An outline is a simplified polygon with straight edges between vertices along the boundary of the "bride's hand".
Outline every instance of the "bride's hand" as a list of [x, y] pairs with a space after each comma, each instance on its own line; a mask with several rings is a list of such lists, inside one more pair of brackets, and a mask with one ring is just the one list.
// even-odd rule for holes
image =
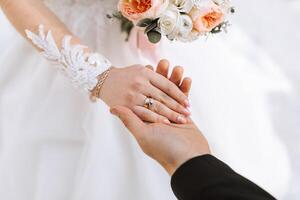
[[144, 109], [145, 100], [148, 96], [154, 99], [153, 105], [149, 108], [155, 115], [155, 122], [164, 122], [166, 123], [170, 121], [178, 123], [186, 123], [187, 121], [186, 117], [190, 114], [189, 110], [185, 107], [189, 107], [189, 102], [187, 97], [176, 85], [166, 78], [158, 73], [155, 72], [150, 69], [140, 65], [135, 65], [123, 68], [113, 68], [102, 87], [100, 97], [108, 106], [112, 107], [118, 105], [126, 106], [131, 109]]
[[[191, 79], [187, 77], [183, 78], [184, 69], [182, 67], [178, 66], [174, 67], [170, 76], [171, 77], [168, 76], [169, 72], [169, 68], [170, 66], [168, 60], [161, 60], [158, 65], [156, 71], [156, 73], [160, 74], [165, 77], [169, 79], [172, 83], [173, 82], [188, 98], [191, 87], [192, 81]], [[154, 112], [145, 108], [139, 106], [135, 106], [131, 109], [141, 120], [152, 123], [160, 122], [160, 116], [158, 115]], [[148, 68], [152, 70], [154, 70], [152, 66], [145, 66]]]

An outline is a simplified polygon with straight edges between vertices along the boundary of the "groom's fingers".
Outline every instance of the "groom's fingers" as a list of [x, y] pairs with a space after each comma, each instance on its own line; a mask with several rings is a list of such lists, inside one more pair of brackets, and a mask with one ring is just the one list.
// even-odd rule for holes
[[173, 82], [173, 83], [179, 87], [183, 76], [184, 70], [182, 67], [178, 66], [176, 66], [173, 70], [171, 76], [169, 80]]
[[121, 106], [116, 106], [112, 108], [110, 110], [113, 115], [115, 115], [120, 118], [120, 119], [123, 123], [136, 138], [140, 136], [142, 134], [141, 131], [146, 131], [146, 126], [141, 119], [137, 116], [129, 109], [125, 107]]
[[162, 60], [158, 63], [158, 65], [156, 71], [158, 73], [167, 78], [168, 77], [169, 67], [170, 65], [168, 60], [164, 59]]
[[187, 77], [185, 78], [184, 78], [180, 86], [181, 91], [188, 97], [189, 95], [192, 83], [192, 79], [188, 77]]

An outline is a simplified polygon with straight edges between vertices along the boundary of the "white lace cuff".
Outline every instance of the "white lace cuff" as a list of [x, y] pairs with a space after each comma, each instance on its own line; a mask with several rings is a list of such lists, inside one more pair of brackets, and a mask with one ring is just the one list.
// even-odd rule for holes
[[36, 46], [42, 50], [42, 55], [47, 59], [53, 62], [60, 64], [60, 68], [65, 75], [70, 78], [74, 86], [82, 88], [87, 91], [91, 91], [97, 84], [99, 75], [111, 66], [111, 64], [106, 58], [101, 55], [97, 53], [84, 53], [85, 46], [79, 45], [71, 45], [70, 41], [72, 37], [68, 35], [63, 38], [61, 51], [57, 46], [50, 30], [46, 34], [43, 25], [40, 25], [38, 35], [34, 34], [28, 30], [25, 30], [27, 36]]

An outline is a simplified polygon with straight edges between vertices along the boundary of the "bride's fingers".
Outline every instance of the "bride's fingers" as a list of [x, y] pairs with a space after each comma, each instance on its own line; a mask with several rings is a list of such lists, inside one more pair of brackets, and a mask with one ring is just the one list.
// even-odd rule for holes
[[148, 109], [159, 115], [160, 115], [168, 119], [173, 122], [180, 124], [184, 124], [188, 122], [187, 121], [186, 117], [172, 110], [160, 102], [154, 99], [153, 98], [152, 104], [146, 109]]
[[170, 97], [166, 94], [157, 88], [151, 85], [149, 85], [149, 86], [146, 93], [143, 95], [151, 97], [156, 100], [162, 103], [172, 110], [178, 113], [180, 113], [184, 115], [189, 116], [190, 114], [189, 110], [187, 109], [183, 106], [177, 102], [177, 101]]
[[170, 122], [167, 118], [160, 115], [144, 107], [140, 106], [134, 106], [132, 109], [133, 112], [142, 120], [146, 122], [155, 123], [163, 123], [170, 124]]
[[166, 78], [156, 73], [152, 73], [150, 77], [150, 82], [151, 84], [165, 93], [170, 97], [171, 97], [179, 103], [185, 106], [189, 106], [189, 102], [187, 97], [176, 85]]
[[181, 91], [188, 97], [190, 92], [192, 83], [192, 79], [188, 77], [185, 77], [182, 82], [180, 86]]
[[176, 66], [173, 70], [171, 76], [169, 80], [173, 82], [173, 83], [179, 87], [183, 77], [184, 69], [182, 67], [178, 66]]
[[168, 77], [169, 67], [170, 65], [168, 60], [164, 59], [163, 60], [159, 60], [161, 61], [159, 62], [156, 70], [157, 73], [162, 75], [163, 76], [167, 78]]

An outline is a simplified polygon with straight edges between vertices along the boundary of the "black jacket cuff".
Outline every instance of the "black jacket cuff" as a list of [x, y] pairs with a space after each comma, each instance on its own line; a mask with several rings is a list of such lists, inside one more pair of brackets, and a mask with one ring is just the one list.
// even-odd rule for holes
[[256, 200], [274, 200], [275, 198], [270, 195], [262, 189], [250, 181], [235, 172], [227, 165], [210, 154], [197, 157], [193, 158], [185, 163], [177, 169], [171, 179], [171, 185], [174, 193], [179, 200], [194, 200], [221, 199]]

